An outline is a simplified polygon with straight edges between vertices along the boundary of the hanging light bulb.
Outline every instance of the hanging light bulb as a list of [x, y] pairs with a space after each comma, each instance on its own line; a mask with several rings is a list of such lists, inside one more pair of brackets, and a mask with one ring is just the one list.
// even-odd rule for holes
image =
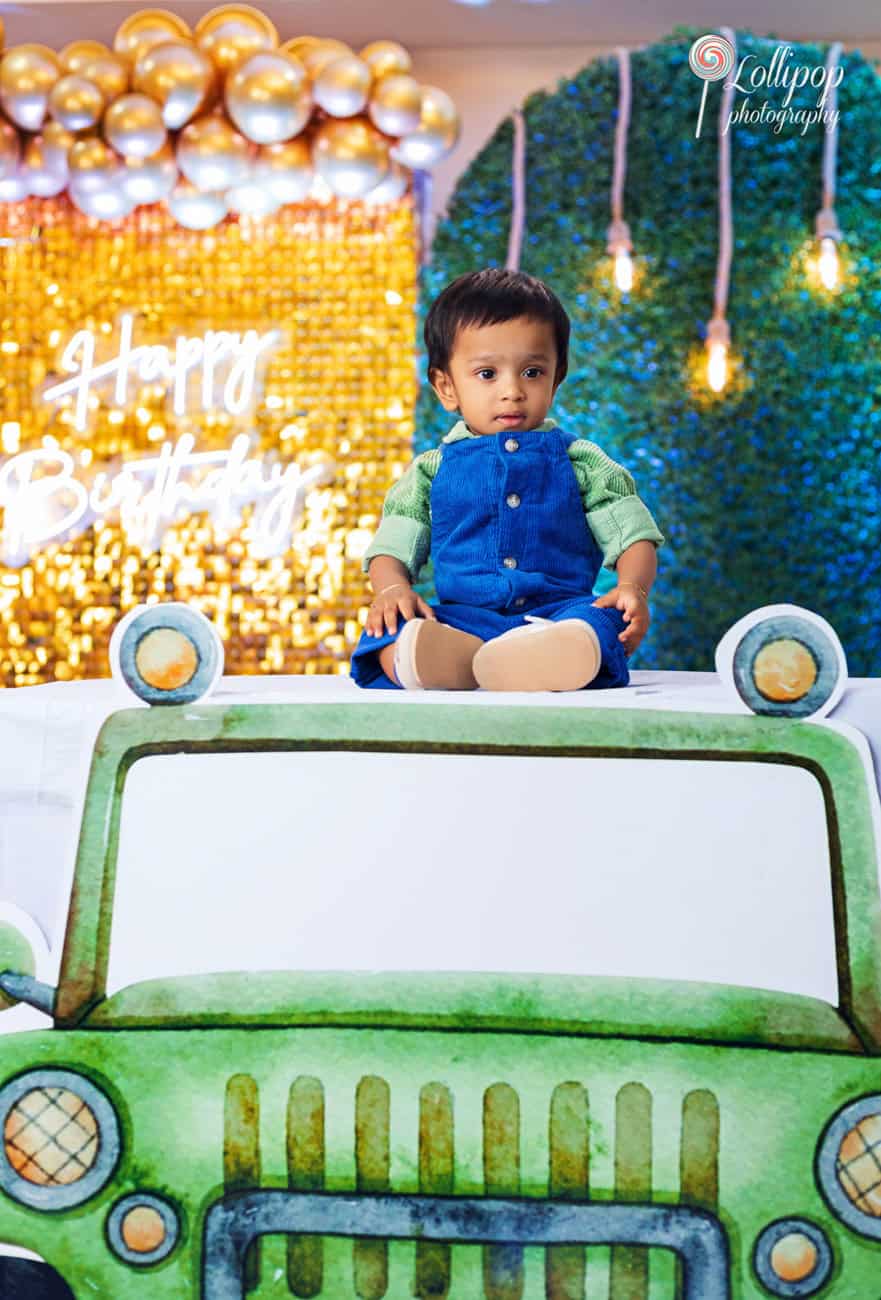
[[838, 227], [835, 211], [832, 207], [826, 206], [817, 213], [815, 224], [815, 235], [820, 244], [820, 253], [818, 268], [822, 284], [828, 290], [834, 290], [840, 284], [840, 263], [837, 245], [842, 233]]
[[728, 352], [730, 344], [730, 331], [727, 321], [722, 317], [714, 317], [708, 324], [706, 341], [708, 350], [707, 381], [711, 389], [717, 393], [723, 391], [728, 379]]
[[630, 252], [626, 250], [619, 250], [615, 255], [615, 279], [617, 287], [623, 292], [630, 292], [633, 284], [633, 267]]
[[824, 287], [829, 290], [835, 289], [839, 283], [840, 269], [836, 241], [828, 236], [821, 239], [821, 249], [819, 261], [819, 274]]
[[614, 220], [608, 228], [607, 237], [607, 250], [614, 258], [614, 274], [615, 282], [619, 290], [623, 292], [630, 292], [633, 284], [632, 244], [627, 223], [622, 220]]

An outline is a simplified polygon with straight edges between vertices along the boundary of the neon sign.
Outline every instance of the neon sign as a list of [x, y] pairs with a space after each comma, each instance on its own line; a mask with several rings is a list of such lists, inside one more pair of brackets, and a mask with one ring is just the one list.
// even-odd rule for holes
[[174, 444], [165, 441], [157, 454], [77, 474], [74, 456], [58, 447], [33, 449], [10, 457], [0, 468], [0, 505], [5, 507], [1, 557], [8, 566], [25, 564], [33, 551], [50, 542], [69, 538], [111, 515], [117, 515], [123, 530], [133, 543], [155, 550], [163, 531], [183, 514], [206, 510], [221, 527], [233, 524], [245, 503], [255, 503], [253, 552], [263, 556], [279, 554], [288, 548], [292, 527], [302, 513], [308, 491], [333, 479], [336, 466], [329, 458], [304, 470], [296, 463], [286, 464], [249, 456], [251, 437], [241, 433], [226, 450], [196, 452], [194, 436], [185, 433]]
[[177, 337], [173, 346], [145, 344], [134, 345], [134, 314], [124, 312], [119, 319], [119, 344], [117, 354], [95, 364], [99, 336], [89, 328], [77, 331], [67, 344], [61, 358], [61, 368], [73, 376], [43, 390], [43, 400], [54, 404], [75, 393], [74, 424], [79, 431], [86, 428], [92, 388], [114, 380], [114, 401], [119, 408], [127, 403], [129, 377], [133, 371], [143, 383], [166, 383], [173, 394], [173, 410], [179, 416], [187, 412], [192, 372], [198, 369], [198, 407], [205, 411], [221, 406], [232, 416], [247, 412], [253, 403], [260, 361], [282, 341], [282, 330], [274, 329], [261, 333], [254, 329], [241, 332], [207, 330], [203, 335]]

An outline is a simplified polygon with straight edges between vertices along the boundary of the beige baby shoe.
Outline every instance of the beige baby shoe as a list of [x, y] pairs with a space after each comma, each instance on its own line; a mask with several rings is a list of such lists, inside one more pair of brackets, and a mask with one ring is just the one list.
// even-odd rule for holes
[[484, 644], [481, 638], [433, 620], [413, 618], [407, 620], [395, 644], [394, 672], [399, 684], [406, 689], [472, 690], [478, 687], [471, 666], [475, 654]]
[[600, 668], [602, 655], [598, 637], [592, 626], [580, 619], [550, 620], [527, 614], [528, 626], [520, 626], [485, 642], [473, 659], [473, 674], [482, 689], [494, 691], [559, 691], [580, 689], [593, 680]]

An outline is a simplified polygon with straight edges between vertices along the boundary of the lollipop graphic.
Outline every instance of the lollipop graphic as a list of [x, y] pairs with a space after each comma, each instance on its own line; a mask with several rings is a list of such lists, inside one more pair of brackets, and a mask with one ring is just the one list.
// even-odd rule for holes
[[690, 48], [689, 57], [689, 67], [704, 83], [696, 131], [696, 139], [700, 134], [709, 82], [719, 80], [727, 76], [733, 69], [735, 58], [734, 46], [725, 37], [713, 34], [708, 34], [695, 40]]

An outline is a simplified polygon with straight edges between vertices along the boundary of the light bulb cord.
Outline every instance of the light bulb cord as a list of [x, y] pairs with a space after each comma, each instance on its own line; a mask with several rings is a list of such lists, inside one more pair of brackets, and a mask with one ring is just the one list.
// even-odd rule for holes
[[524, 115], [518, 107], [513, 112], [512, 183], [512, 211], [506, 265], [507, 270], [518, 270], [520, 266], [525, 220], [525, 171], [526, 131]]

